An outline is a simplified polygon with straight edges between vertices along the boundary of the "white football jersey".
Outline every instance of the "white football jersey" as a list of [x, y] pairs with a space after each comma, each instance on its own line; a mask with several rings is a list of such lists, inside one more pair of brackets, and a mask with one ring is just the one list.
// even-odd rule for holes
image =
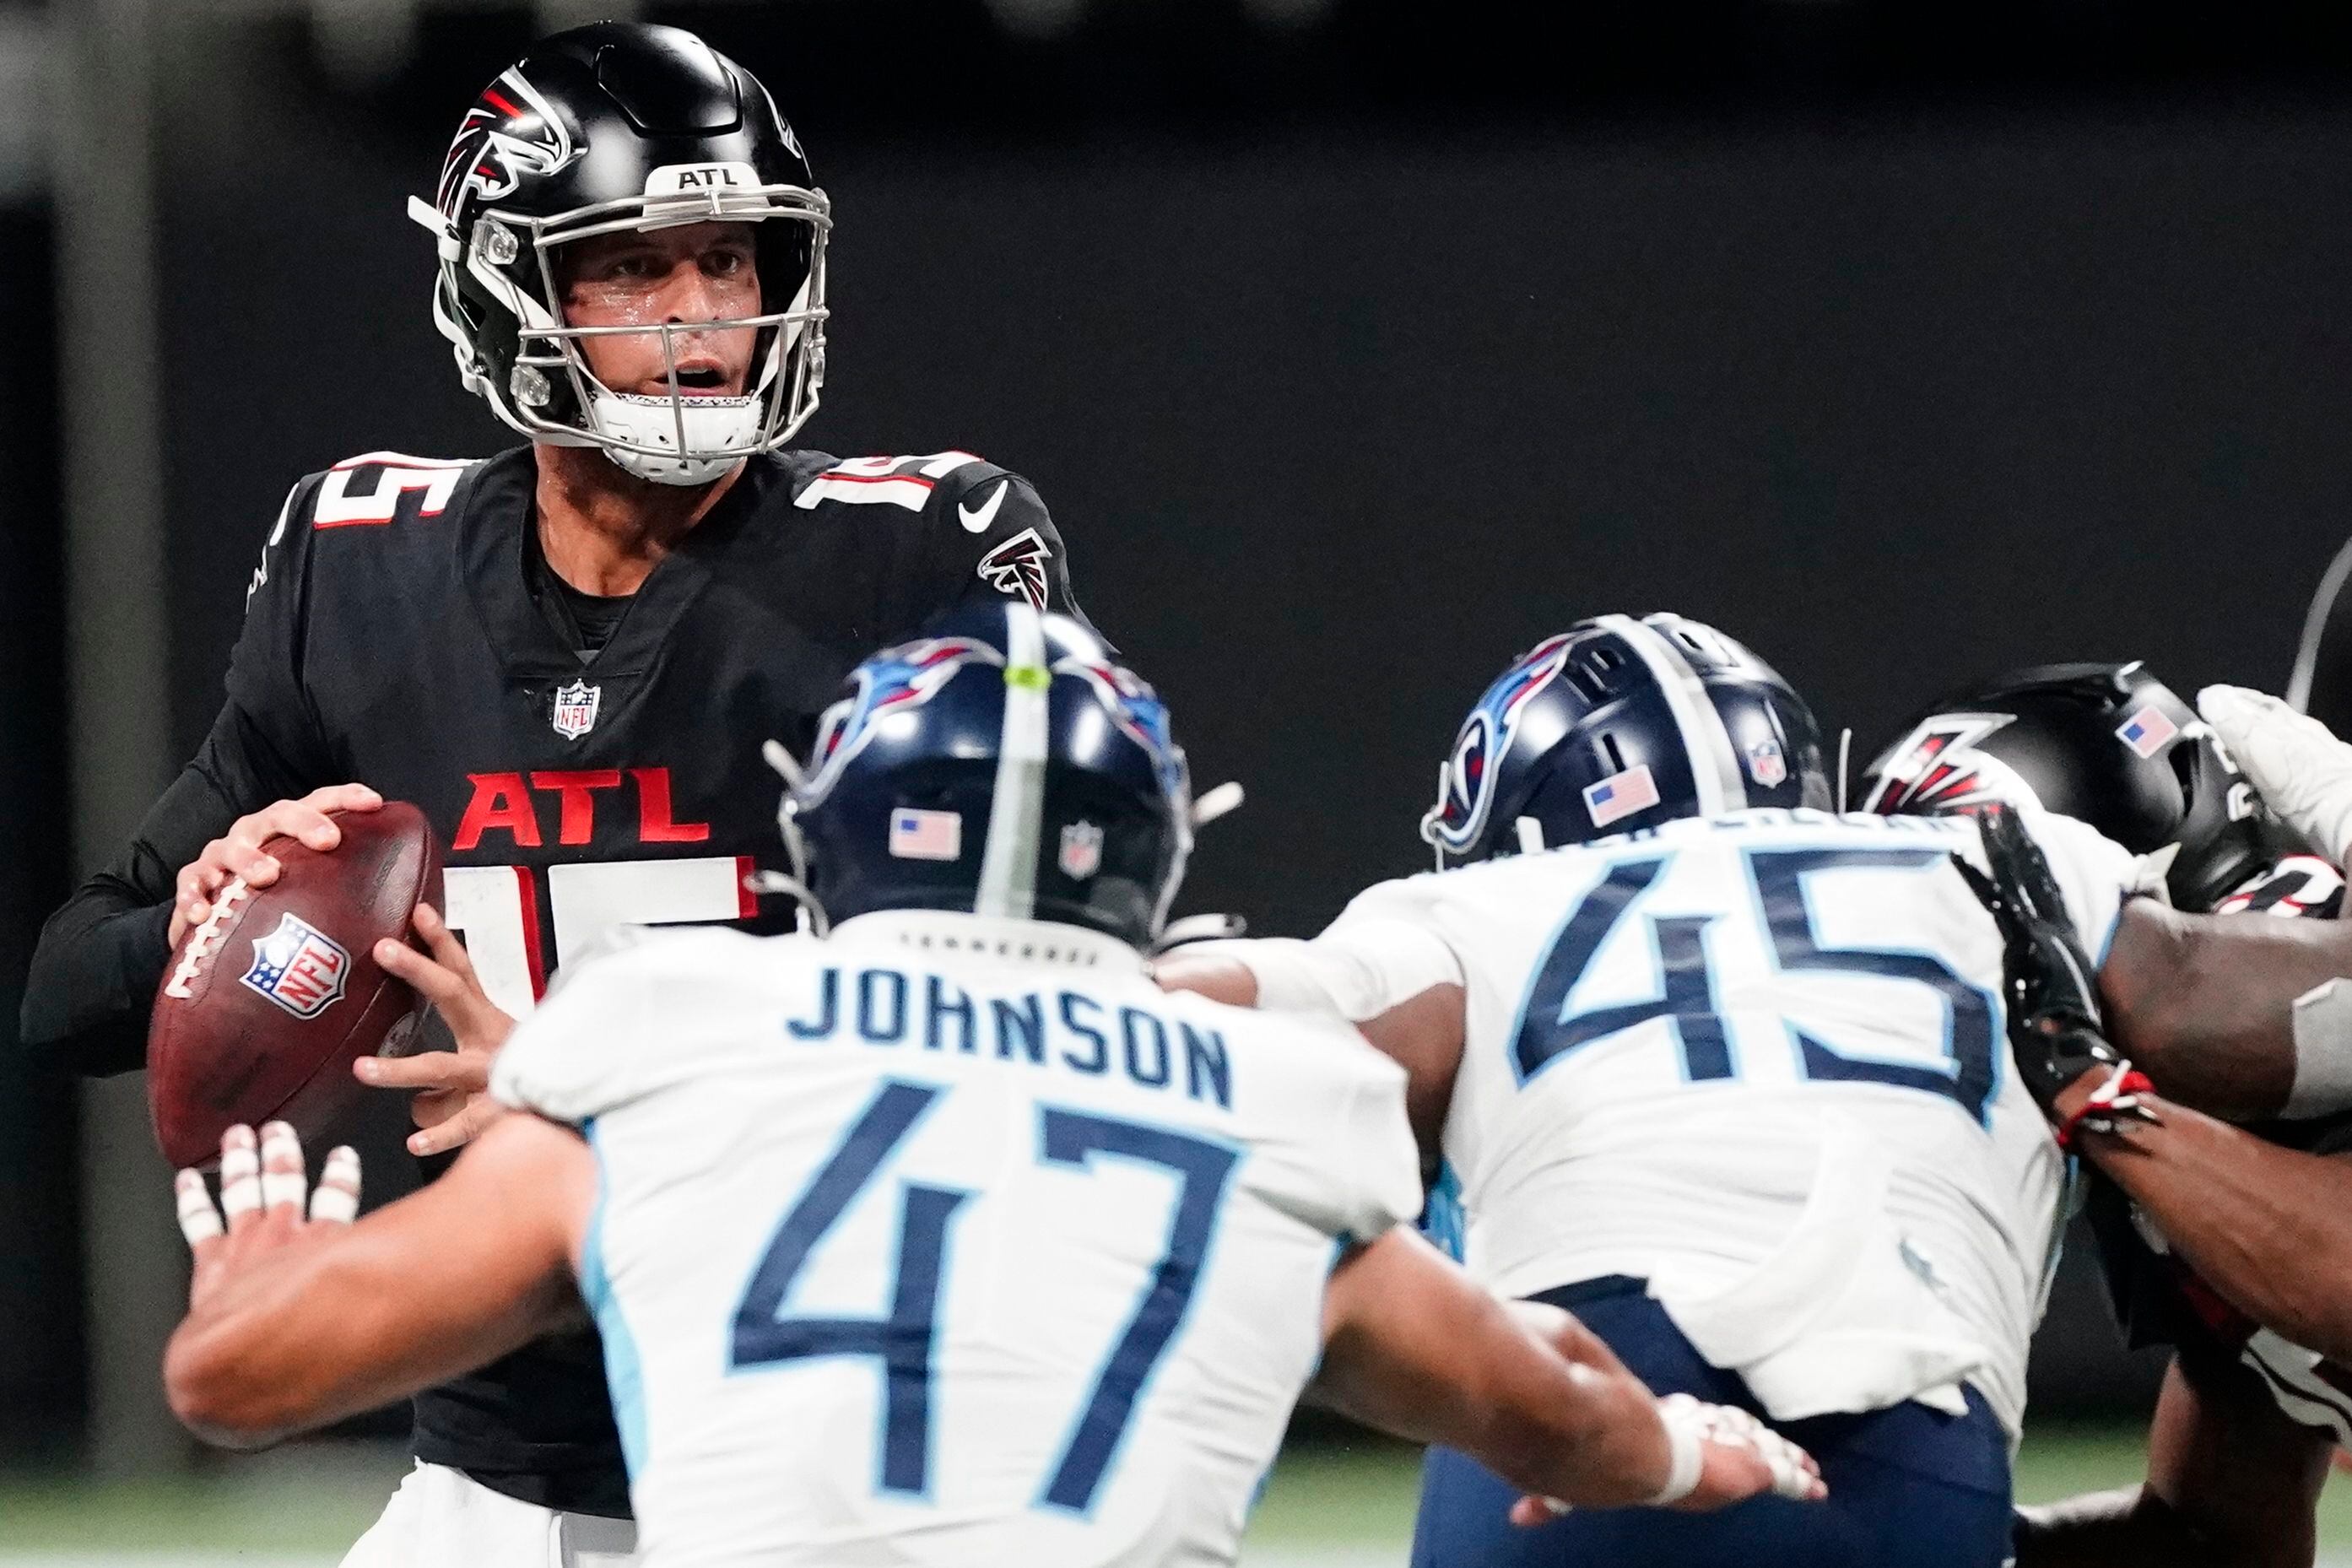
[[1321, 1352], [1320, 1314], [1328, 1272], [1347, 1238], [1372, 1238], [1417, 1211], [1421, 1190], [1398, 1068], [1336, 1022], [1253, 1013], [1158, 991], [1127, 946], [1075, 928], [948, 914], [886, 914], [849, 921], [828, 940], [704, 931], [657, 934], [577, 970], [515, 1034], [494, 1071], [500, 1099], [583, 1128], [599, 1160], [603, 1192], [582, 1260], [582, 1287], [601, 1329], [647, 1568], [750, 1563], [831, 1568], [1221, 1564], [1234, 1562], [1248, 1504]]
[[[2061, 1204], [2063, 1160], [2008, 1058], [1999, 931], [1948, 858], [1957, 849], [1983, 865], [1974, 821], [1755, 810], [1383, 884], [1360, 895], [1309, 949], [1326, 973], [1391, 972], [1393, 984], [1360, 984], [1357, 1017], [1443, 975], [1466, 986], [1466, 1044], [1444, 1132], [1444, 1151], [1466, 1215], [1465, 1263], [1498, 1293], [1520, 1298], [1600, 1275], [1640, 1277], [1717, 1364], [1767, 1363], [1811, 1331], [1824, 1336], [1789, 1398], [1827, 1408], [1874, 1408], [1872, 1388], [1907, 1376], [1882, 1404], [1972, 1381], [2014, 1436], [2021, 1417], [2026, 1343], [2042, 1308]], [[2027, 811], [2088, 951], [2101, 959], [2137, 868], [2129, 854], [2076, 821]], [[1889, 1373], [1864, 1373], [1853, 1350], [1906, 1333], [1920, 1340]], [[1835, 1402], [1849, 1372], [1865, 1380], [1847, 1403]], [[1974, 1341], [1982, 1355], [1937, 1356]]]

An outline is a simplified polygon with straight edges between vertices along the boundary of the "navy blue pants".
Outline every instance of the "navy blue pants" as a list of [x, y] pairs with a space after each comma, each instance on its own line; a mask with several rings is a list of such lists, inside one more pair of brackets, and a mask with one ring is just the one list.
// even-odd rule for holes
[[[1823, 1504], [1760, 1498], [1708, 1515], [1633, 1509], [1575, 1512], [1535, 1530], [1516, 1529], [1506, 1517], [1517, 1489], [1464, 1455], [1436, 1447], [1428, 1450], [1412, 1556], [1413, 1568], [2000, 1568], [2011, 1557], [2011, 1502], [2007, 1439], [1990, 1410], [1971, 1389], [1967, 1416], [1949, 1416], [1911, 1402], [1892, 1409], [1775, 1425], [1815, 1457], [1831, 1491]], [[1615, 1277], [1584, 1282], [1536, 1298], [1570, 1310], [1652, 1388], [1762, 1413], [1738, 1377], [1706, 1363], [1638, 1280]]]

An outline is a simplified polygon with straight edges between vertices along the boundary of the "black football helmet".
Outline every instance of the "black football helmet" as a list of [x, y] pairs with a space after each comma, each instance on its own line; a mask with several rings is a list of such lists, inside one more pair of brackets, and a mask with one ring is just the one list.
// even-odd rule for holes
[[[602, 447], [620, 467], [653, 481], [686, 485], [711, 482], [747, 455], [780, 448], [816, 409], [824, 374], [824, 253], [831, 216], [798, 140], [757, 79], [690, 33], [667, 26], [601, 23], [547, 37], [485, 89], [459, 125], [431, 205], [411, 197], [410, 214], [438, 237], [435, 323], [453, 345], [463, 381], [508, 424], [532, 440]], [[676, 335], [707, 324], [578, 328], [562, 319], [556, 258], [560, 247], [595, 236], [718, 220], [752, 224], [763, 314], [728, 324], [758, 330], [751, 380], [743, 397], [685, 397], [677, 384]], [[593, 376], [578, 345], [584, 336], [618, 332], [659, 332], [671, 374], [667, 397], [616, 394]]]
[[1438, 800], [1423, 818], [1422, 836], [1434, 848], [1439, 868], [1649, 827], [1675, 818], [1763, 806], [1826, 808], [1832, 804], [1815, 719], [1788, 682], [1748, 649], [1714, 628], [1671, 614], [1606, 616], [1579, 623], [1526, 653], [1489, 687], [1464, 722], [1440, 773]]
[[1874, 761], [1864, 780], [1863, 808], [1885, 815], [1941, 813], [1994, 801], [2033, 805], [2082, 820], [2136, 855], [2172, 854], [2165, 873], [2171, 901], [2180, 909], [2205, 912], [2289, 856], [2310, 854], [2308, 845], [2269, 814], [2230, 756], [2191, 707], [2138, 663], [2053, 665], [2015, 671], [1948, 695], [1907, 726], [1901, 739]]
[[931, 621], [917, 640], [873, 655], [850, 675], [843, 696], [822, 718], [814, 748], [780, 806], [780, 826], [802, 881], [831, 921], [882, 910], [939, 910], [1074, 923], [1145, 948], [1160, 939], [1192, 845], [1193, 811], [1186, 758], [1171, 733], [1166, 706], [1078, 621], [1006, 599], [967, 605]]

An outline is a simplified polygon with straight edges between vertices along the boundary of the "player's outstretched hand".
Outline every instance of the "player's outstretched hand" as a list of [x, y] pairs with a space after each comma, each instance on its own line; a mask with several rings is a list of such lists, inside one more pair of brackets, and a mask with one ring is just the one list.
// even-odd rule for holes
[[2352, 847], [2352, 749], [2319, 721], [2297, 712], [2279, 699], [2249, 689], [2216, 684], [2199, 692], [2198, 710], [2270, 808], [2341, 867]]
[[2074, 936], [2063, 899], [2043, 856], [2011, 809], [1995, 805], [1975, 812], [1990, 874], [1979, 870], [1960, 851], [1952, 852], [1951, 861], [2000, 927], [2004, 944], [2004, 989], [2010, 1041], [2023, 1080], [2038, 1103], [2054, 1122], [2057, 1097], [2087, 1071], [2119, 1060], [2101, 1032], [2101, 1016], [2091, 964]]
[[375, 811], [383, 798], [371, 787], [355, 783], [322, 787], [298, 800], [281, 800], [236, 820], [224, 836], [208, 843], [194, 861], [181, 868], [175, 879], [173, 910], [167, 936], [175, 949], [187, 930], [207, 919], [212, 899], [233, 879], [241, 879], [251, 889], [266, 888], [276, 880], [281, 868], [276, 858], [261, 852], [260, 846], [274, 836], [294, 837], [313, 850], [331, 851], [340, 843], [340, 829], [326, 813], [338, 810]]
[[[1711, 1511], [1765, 1493], [1801, 1501], [1819, 1501], [1828, 1495], [1815, 1462], [1806, 1451], [1744, 1410], [1699, 1401], [1679, 1392], [1658, 1399], [1657, 1411], [1668, 1435], [1672, 1457], [1668, 1479], [1650, 1505], [1683, 1511]], [[1509, 1514], [1513, 1523], [1524, 1527], [1540, 1525], [1569, 1511], [1569, 1505], [1550, 1498], [1521, 1497]]]
[[436, 910], [421, 903], [413, 914], [413, 928], [428, 948], [425, 954], [389, 938], [378, 943], [373, 955], [386, 971], [410, 984], [436, 1008], [450, 1029], [457, 1049], [428, 1052], [407, 1058], [362, 1057], [352, 1064], [355, 1077], [373, 1087], [416, 1090], [411, 1114], [419, 1130], [407, 1140], [408, 1151], [420, 1156], [445, 1152], [469, 1142], [503, 1112], [488, 1092], [490, 1065], [514, 1026], [514, 1020], [487, 996], [466, 951]]
[[192, 1311], [253, 1260], [292, 1244], [320, 1227], [349, 1226], [358, 1212], [361, 1184], [360, 1161], [353, 1148], [341, 1145], [330, 1151], [315, 1191], [310, 1191], [299, 1139], [289, 1123], [275, 1121], [264, 1125], [257, 1142], [253, 1128], [241, 1124], [230, 1127], [221, 1139], [220, 1198], [216, 1207], [201, 1172], [187, 1168], [176, 1173], [175, 1192], [179, 1225], [194, 1255], [189, 1302]]

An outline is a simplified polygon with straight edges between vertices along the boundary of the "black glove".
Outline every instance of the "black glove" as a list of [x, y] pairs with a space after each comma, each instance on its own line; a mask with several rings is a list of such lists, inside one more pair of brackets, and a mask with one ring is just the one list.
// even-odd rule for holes
[[2094, 1068], [2116, 1077], [2129, 1067], [2103, 1035], [2093, 967], [2076, 941], [2059, 889], [2041, 850], [2011, 808], [1995, 804], [1975, 811], [1991, 875], [1987, 877], [1955, 850], [1953, 863], [2000, 926], [2004, 941], [2004, 995], [2009, 1039], [2021, 1079], [2053, 1126], [2065, 1123], [2054, 1106], [2059, 1094]]

